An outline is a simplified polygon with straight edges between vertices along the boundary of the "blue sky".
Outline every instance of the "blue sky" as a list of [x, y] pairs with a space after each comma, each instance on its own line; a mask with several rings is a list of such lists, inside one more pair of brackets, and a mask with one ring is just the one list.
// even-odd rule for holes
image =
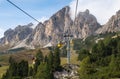
[[[40, 21], [50, 17], [51, 16], [56, 12], [65, 6], [69, 5], [69, 3], [73, 0], [9, 0], [11, 1], [17, 5], [25, 11], [34, 17], [38, 20]], [[27, 24], [31, 22], [34, 22], [34, 20], [29, 17], [15, 7], [9, 3], [5, 0], [0, 0], [0, 37], [3, 36], [3, 32], [8, 29], [10, 28], [14, 28], [18, 25], [22, 25]]]
[[[47, 19], [59, 10], [65, 6], [68, 6], [68, 4], [71, 8], [70, 12], [72, 20], [73, 18], [74, 20], [74, 13], [76, 0], [9, 0], [11, 1], [27, 12], [38, 20], [41, 21], [43, 21]], [[87, 9], [89, 9], [91, 14], [95, 15], [95, 16], [97, 19], [99, 23], [104, 24], [108, 21], [110, 17], [116, 13], [116, 11], [120, 10], [120, 0], [79, 0], [78, 11], [78, 12], [81, 11], [83, 12], [84, 11]], [[4, 31], [5, 31], [10, 28], [14, 28], [18, 25], [24, 25], [30, 23], [30, 22], [35, 23], [35, 21], [26, 15], [15, 7], [9, 3], [8, 4], [7, 0], [0, 0], [0, 37], [2, 37], [4, 33]]]
[[[64, 1], [58, 0], [10, 0], [14, 3], [27, 12], [34, 17], [39, 20], [44, 17], [49, 17], [54, 13], [58, 11], [60, 9], [66, 5], [68, 5], [70, 1], [71, 0], [62, 0]], [[13, 27], [13, 29], [16, 25], [21, 24], [26, 24], [30, 22], [31, 22], [35, 21], [33, 20], [27, 16], [22, 12], [15, 7], [13, 6], [5, 0], [1, 0], [0, 3], [0, 26], [3, 26], [5, 29], [11, 27], [9, 28]]]

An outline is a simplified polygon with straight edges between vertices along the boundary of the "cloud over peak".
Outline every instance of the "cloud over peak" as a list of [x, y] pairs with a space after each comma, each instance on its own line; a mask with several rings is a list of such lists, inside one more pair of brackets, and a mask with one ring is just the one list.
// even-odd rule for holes
[[[79, 0], [78, 5], [78, 9], [77, 13], [80, 12], [82, 12], [86, 10], [87, 9], [89, 9], [91, 14], [95, 15], [99, 23], [104, 24], [108, 21], [110, 17], [116, 13], [116, 11], [120, 10], [120, 0]], [[73, 0], [70, 4], [69, 6], [71, 7], [70, 14], [71, 14], [71, 18], [74, 19], [75, 15], [75, 11], [76, 1], [78, 0]]]

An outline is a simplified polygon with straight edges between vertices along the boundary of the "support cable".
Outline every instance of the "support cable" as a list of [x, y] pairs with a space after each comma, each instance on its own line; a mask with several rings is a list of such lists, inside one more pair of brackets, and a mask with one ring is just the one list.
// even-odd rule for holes
[[[78, 0], [77, 0], [76, 5], [75, 14], [75, 18], [76, 18], [77, 14], [78, 2]], [[74, 19], [74, 20], [75, 20], [75, 19]]]
[[7, 0], [7, 1], [18, 9], [24, 13], [31, 18], [39, 23], [39, 21], [29, 14], [25, 11], [23, 10], [15, 4], [9, 0]]

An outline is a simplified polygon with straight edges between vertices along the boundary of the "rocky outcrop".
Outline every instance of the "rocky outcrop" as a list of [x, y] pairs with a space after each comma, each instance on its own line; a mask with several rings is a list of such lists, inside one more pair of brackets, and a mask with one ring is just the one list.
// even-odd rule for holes
[[64, 68], [62, 71], [58, 71], [54, 72], [54, 75], [55, 79], [79, 79], [79, 75], [78, 72], [79, 66], [74, 64], [70, 64], [68, 65], [64, 65], [63, 68]]
[[120, 9], [117, 13], [116, 11], [116, 15], [113, 15], [106, 24], [102, 26], [103, 27], [99, 29], [95, 32], [98, 34], [104, 33], [102, 34], [107, 33], [120, 31]]
[[5, 45], [10, 44], [11, 46], [15, 46], [16, 45], [20, 42], [27, 38], [29, 34], [30, 35], [32, 33], [33, 29], [30, 27], [34, 24], [31, 23], [27, 25], [21, 26], [22, 25], [18, 25], [14, 30], [12, 29], [8, 29], [6, 32], [5, 30], [4, 37], [0, 39], [0, 44], [4, 44]]

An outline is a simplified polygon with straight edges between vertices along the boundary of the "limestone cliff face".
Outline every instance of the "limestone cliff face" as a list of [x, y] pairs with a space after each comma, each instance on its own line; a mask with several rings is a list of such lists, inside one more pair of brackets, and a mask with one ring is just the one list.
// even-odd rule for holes
[[47, 42], [45, 32], [45, 25], [44, 25], [41, 23], [40, 22], [29, 36], [30, 37], [26, 38], [26, 42], [24, 42], [28, 45], [37, 46], [45, 45]]
[[70, 8], [68, 7], [69, 6], [65, 7], [52, 16], [48, 21], [44, 22], [45, 27], [46, 25], [45, 33], [48, 39], [49, 38], [51, 39], [48, 41], [54, 41], [54, 42], [58, 40], [61, 40], [63, 37], [63, 32], [64, 34], [67, 30], [69, 26], [70, 27], [71, 26], [73, 21], [71, 19], [69, 13]]
[[84, 11], [86, 12], [80, 12], [76, 18], [74, 23], [75, 23], [73, 27], [73, 32], [75, 33], [73, 33], [75, 38], [85, 38], [91, 35], [94, 35], [96, 30], [100, 27], [100, 25], [97, 21], [95, 17], [91, 14], [90, 15], [89, 10]]
[[4, 34], [4, 36], [1, 40], [0, 38], [0, 44], [10, 44], [14, 46], [17, 44], [18, 46], [16, 47], [22, 47], [19, 45], [30, 46], [28, 47], [34, 46], [34, 47], [38, 46], [42, 46], [41, 47], [49, 43], [50, 42], [55, 43], [63, 39], [63, 34], [68, 32], [68, 28], [69, 29], [71, 34], [73, 34], [74, 38], [85, 38], [89, 36], [94, 34], [96, 30], [100, 27], [100, 25], [97, 21], [95, 17], [91, 14], [90, 14], [89, 10], [87, 10], [84, 12], [80, 12], [76, 17], [74, 21], [71, 18], [69, 13], [70, 7], [66, 6], [56, 13], [43, 23], [40, 23], [33, 29], [28, 26], [32, 26], [32, 24], [29, 24], [24, 26], [20, 26], [20, 25], [13, 30], [11, 29], [7, 30]]
[[120, 31], [120, 9], [117, 13], [116, 11], [116, 15], [113, 15], [106, 24], [102, 26], [103, 27], [99, 29], [95, 32], [99, 34], [104, 33], [115, 32]]

